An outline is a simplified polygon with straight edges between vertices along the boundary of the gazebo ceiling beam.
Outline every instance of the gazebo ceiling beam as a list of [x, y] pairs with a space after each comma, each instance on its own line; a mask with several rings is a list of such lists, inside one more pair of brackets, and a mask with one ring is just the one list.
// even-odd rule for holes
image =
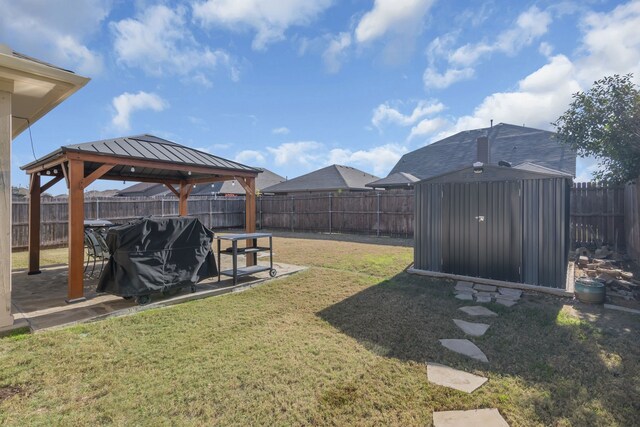
[[[116, 157], [87, 153], [82, 153], [70, 152], [66, 154], [67, 159], [81, 160], [88, 162], [129, 166], [160, 169], [178, 171], [184, 172], [187, 176], [189, 172], [207, 175], [218, 175], [252, 177], [257, 176], [257, 172], [247, 171], [238, 171], [202, 166], [198, 166], [178, 163], [130, 158]], [[184, 179], [188, 179], [186, 176]]]
[[96, 180], [100, 178], [106, 173], [114, 167], [115, 165], [108, 164], [104, 164], [92, 172], [81, 180], [80, 184], [83, 189], [85, 189], [92, 183]]
[[165, 187], [167, 187], [175, 196], [179, 198], [180, 196], [180, 195], [179, 191], [174, 188], [173, 185], [166, 183], [164, 183]]
[[[64, 178], [64, 175], [60, 175], [54, 176], [54, 178], [43, 185], [41, 186], [40, 191], [43, 192], [47, 191], [47, 190], [60, 181]], [[34, 176], [33, 173], [32, 176]]]
[[116, 175], [118, 176], [110, 175], [104, 175], [99, 179], [103, 180], [120, 181], [144, 182], [148, 183], [165, 184], [174, 184], [178, 185], [181, 181], [178, 179], [156, 178], [147, 176], [146, 177], [130, 176], [126, 176]]
[[236, 179], [232, 176], [215, 176], [213, 177], [204, 177], [189, 179], [185, 182], [192, 184], [204, 184], [218, 182], [230, 181], [234, 179]]
[[60, 165], [66, 161], [66, 158], [62, 157], [58, 157], [58, 158], [42, 164], [43, 165], [36, 166], [27, 170], [26, 171], [27, 174], [31, 174], [39, 172], [43, 172], [52, 168]]

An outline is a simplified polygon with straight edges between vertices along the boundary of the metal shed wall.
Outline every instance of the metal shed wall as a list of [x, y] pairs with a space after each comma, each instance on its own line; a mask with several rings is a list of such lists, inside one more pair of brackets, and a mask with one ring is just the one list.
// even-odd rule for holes
[[[417, 269], [502, 280], [564, 289], [569, 247], [569, 181], [565, 178], [523, 174], [519, 176], [508, 170], [501, 181], [470, 175], [466, 173], [456, 173], [449, 177], [453, 182], [447, 182], [447, 176], [417, 183], [415, 189], [415, 230], [414, 263]], [[498, 179], [499, 175], [492, 171], [491, 178]]]

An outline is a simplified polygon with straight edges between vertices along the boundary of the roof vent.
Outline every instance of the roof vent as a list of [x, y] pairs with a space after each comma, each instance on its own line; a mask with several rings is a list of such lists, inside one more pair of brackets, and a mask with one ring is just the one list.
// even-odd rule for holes
[[501, 160], [498, 162], [499, 167], [500, 166], [507, 167], [511, 167], [511, 163], [507, 161]]

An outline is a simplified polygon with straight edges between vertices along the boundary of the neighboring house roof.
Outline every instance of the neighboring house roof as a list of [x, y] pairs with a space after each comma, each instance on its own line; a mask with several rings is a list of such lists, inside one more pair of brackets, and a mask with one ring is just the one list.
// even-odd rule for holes
[[[197, 185], [191, 193], [191, 195], [209, 195], [213, 193], [244, 195], [245, 191], [241, 184], [235, 180], [231, 181], [218, 182], [210, 184]], [[263, 189], [277, 184], [286, 181], [285, 178], [267, 169], [261, 168], [255, 168], [260, 170], [261, 172], [256, 178], [255, 184], [256, 188], [256, 191], [262, 192]]]
[[351, 167], [338, 165], [332, 165], [263, 189], [263, 193], [279, 193], [310, 192], [348, 190], [356, 191], [371, 190], [366, 184], [379, 178], [375, 176]]
[[391, 171], [390, 175], [400, 172], [409, 173], [419, 178], [424, 179], [469, 166], [476, 161], [477, 151], [477, 137], [488, 136], [489, 142], [490, 164], [496, 164], [501, 160], [514, 164], [528, 162], [575, 176], [576, 168], [576, 153], [570, 147], [559, 142], [553, 132], [508, 124], [501, 123], [492, 127], [463, 131], [404, 155]]
[[148, 197], [160, 194], [169, 191], [164, 184], [154, 183], [138, 183], [121, 190], [116, 193], [115, 196], [120, 197]]
[[[79, 152], [125, 159], [152, 160], [174, 164], [179, 163], [188, 166], [200, 166], [230, 170], [253, 172], [258, 171], [248, 166], [179, 144], [148, 134], [115, 138], [64, 146], [36, 161], [22, 167], [22, 169], [29, 169], [40, 163], [45, 163], [49, 160], [70, 152]], [[116, 172], [126, 175], [125, 165], [113, 169], [120, 169]]]
[[420, 179], [408, 173], [402, 172], [398, 172], [390, 175], [384, 178], [366, 184], [367, 187], [374, 188], [383, 188], [387, 189], [394, 188], [413, 188], [413, 184]]

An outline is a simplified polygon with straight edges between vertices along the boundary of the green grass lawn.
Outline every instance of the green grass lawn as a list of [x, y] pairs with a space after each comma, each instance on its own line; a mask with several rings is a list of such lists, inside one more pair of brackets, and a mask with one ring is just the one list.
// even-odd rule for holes
[[[439, 338], [464, 338], [451, 319], [466, 317], [456, 309], [466, 303], [453, 298], [453, 283], [404, 274], [413, 254], [410, 248], [343, 242], [275, 238], [275, 251], [278, 261], [310, 266], [309, 270], [251, 290], [56, 331], [0, 339], [0, 422], [9, 425], [386, 425], [431, 425], [432, 411], [497, 407], [511, 425], [635, 425], [640, 411], [640, 318], [583, 306], [572, 307], [569, 300], [530, 295], [513, 308], [490, 305], [501, 316], [485, 321], [492, 325], [484, 337], [472, 339], [489, 357], [488, 365], [454, 354], [440, 346]], [[489, 382], [471, 395], [427, 383], [425, 361], [437, 362], [489, 377]]]

